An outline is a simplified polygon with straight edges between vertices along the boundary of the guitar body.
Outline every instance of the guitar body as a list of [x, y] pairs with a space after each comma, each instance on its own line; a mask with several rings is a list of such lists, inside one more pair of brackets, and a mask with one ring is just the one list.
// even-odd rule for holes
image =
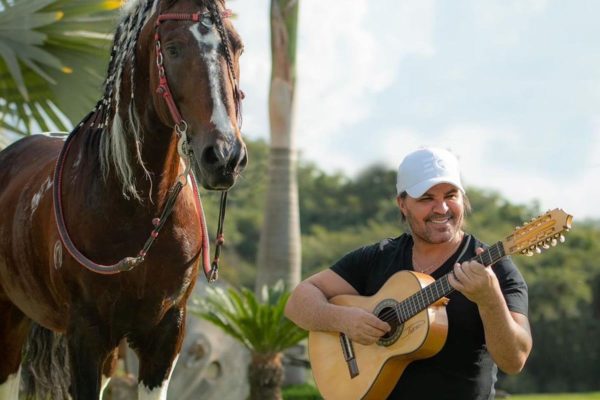
[[[417, 314], [401, 325], [393, 326], [391, 332], [375, 344], [367, 346], [346, 341], [346, 347], [351, 347], [356, 363], [356, 375], [352, 378], [349, 365], [346, 359], [340, 333], [311, 331], [309, 335], [309, 355], [316, 385], [326, 400], [344, 399], [384, 399], [390, 394], [407, 365], [414, 360], [431, 357], [440, 351], [446, 341], [448, 324], [445, 306], [447, 299], [443, 298]], [[402, 271], [393, 275], [375, 295], [368, 297], [349, 295], [340, 295], [329, 300], [333, 304], [358, 307], [380, 316], [393, 311], [393, 306], [434, 282], [433, 278], [427, 275], [411, 271]]]

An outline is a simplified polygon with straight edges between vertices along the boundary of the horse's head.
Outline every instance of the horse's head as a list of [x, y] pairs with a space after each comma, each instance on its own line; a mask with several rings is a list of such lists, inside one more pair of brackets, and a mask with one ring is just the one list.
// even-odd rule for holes
[[153, 60], [150, 73], [151, 86], [159, 89], [154, 94], [153, 102], [162, 122], [175, 127], [178, 133], [186, 135], [193, 171], [206, 189], [226, 189], [233, 185], [237, 177], [247, 164], [247, 151], [241, 136], [239, 124], [241, 92], [238, 87], [239, 75], [239, 57], [244, 49], [241, 40], [230, 21], [222, 0], [162, 0], [157, 8], [154, 43], [151, 56]]

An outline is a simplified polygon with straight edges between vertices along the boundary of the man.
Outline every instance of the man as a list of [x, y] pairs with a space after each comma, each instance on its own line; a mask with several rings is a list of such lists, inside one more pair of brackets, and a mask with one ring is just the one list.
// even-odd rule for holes
[[301, 282], [293, 292], [286, 307], [286, 316], [306, 330], [343, 332], [352, 340], [366, 345], [373, 344], [390, 329], [389, 325], [371, 313], [359, 308], [329, 304], [327, 299], [343, 294], [369, 296], [375, 294], [391, 275], [404, 269], [426, 273], [437, 279], [449, 273], [449, 281], [454, 289], [446, 309], [448, 317], [448, 337], [441, 351], [431, 358], [412, 362], [403, 373], [389, 398], [394, 399], [493, 399], [497, 367], [510, 375], [521, 371], [531, 350], [532, 340], [527, 316], [528, 306], [527, 286], [518, 270], [510, 258], [505, 258], [491, 268], [470, 260], [482, 251], [485, 245], [463, 230], [464, 217], [470, 206], [461, 182], [458, 160], [447, 150], [436, 148], [424, 148], [410, 153], [400, 164], [397, 177], [397, 203], [403, 219], [408, 225], [409, 233], [355, 250], [342, 258], [329, 269], [318, 273]]

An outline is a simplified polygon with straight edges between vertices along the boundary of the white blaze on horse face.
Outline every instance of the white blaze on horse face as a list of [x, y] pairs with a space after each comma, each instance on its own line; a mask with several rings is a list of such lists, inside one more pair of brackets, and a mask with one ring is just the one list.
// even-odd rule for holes
[[0, 400], [14, 400], [18, 399], [20, 383], [20, 375], [21, 369], [19, 366], [19, 369], [15, 374], [9, 375], [7, 379], [4, 383], [0, 385]]
[[171, 369], [167, 378], [163, 381], [161, 386], [153, 389], [150, 389], [141, 383], [138, 386], [138, 400], [166, 400], [168, 387], [173, 371], [174, 370], [179, 357], [179, 353], [175, 358], [171, 366]]
[[235, 136], [231, 121], [224, 103], [221, 84], [222, 80], [222, 71], [218, 51], [221, 39], [215, 27], [211, 28], [208, 33], [204, 34], [200, 33], [200, 22], [191, 26], [190, 30], [195, 39], [197, 40], [201, 55], [205, 62], [208, 73], [209, 84], [213, 103], [213, 107], [211, 121], [219, 131], [225, 135], [225, 140], [230, 142], [235, 140]]
[[31, 203], [31, 215], [32, 217], [38, 207], [42, 197], [46, 191], [47, 191], [51, 188], [53, 184], [52, 180], [49, 176], [41, 186], [39, 190], [36, 192], [32, 198]]

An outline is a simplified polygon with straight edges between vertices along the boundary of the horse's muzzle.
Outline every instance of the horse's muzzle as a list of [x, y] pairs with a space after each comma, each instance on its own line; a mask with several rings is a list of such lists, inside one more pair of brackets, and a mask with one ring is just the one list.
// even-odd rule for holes
[[225, 190], [231, 187], [235, 182], [237, 178], [247, 165], [248, 158], [245, 144], [240, 140], [236, 140], [230, 143], [220, 140], [211, 145], [206, 146], [199, 155], [194, 152], [195, 163], [198, 168], [195, 171], [200, 180], [203, 187], [212, 190]]

